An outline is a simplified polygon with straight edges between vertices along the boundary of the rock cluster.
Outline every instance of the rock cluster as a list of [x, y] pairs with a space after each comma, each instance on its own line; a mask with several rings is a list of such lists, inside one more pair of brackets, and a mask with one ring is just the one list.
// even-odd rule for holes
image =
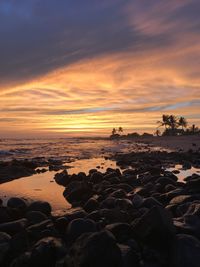
[[66, 214], [56, 215], [52, 214], [50, 204], [46, 202], [36, 201], [30, 204], [19, 198], [10, 198], [6, 207], [0, 207], [0, 266], [18, 267], [22, 266], [41, 267], [45, 266], [80, 267], [200, 267], [200, 176], [196, 174], [188, 177], [185, 182], [179, 182], [174, 173], [164, 171], [162, 167], [163, 161], [149, 158], [149, 161], [134, 169], [127, 169], [122, 172], [118, 169], [108, 168], [105, 173], [101, 173], [96, 170], [91, 170], [89, 174], [81, 173], [74, 175], [69, 175], [65, 170], [55, 176], [55, 180], [65, 187], [63, 195], [72, 205], [73, 209]]

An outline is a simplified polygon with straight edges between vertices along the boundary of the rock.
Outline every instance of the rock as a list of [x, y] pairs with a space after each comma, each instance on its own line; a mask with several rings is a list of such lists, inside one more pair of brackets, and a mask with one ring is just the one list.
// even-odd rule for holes
[[176, 240], [173, 245], [172, 251], [171, 262], [171, 266], [176, 267], [199, 267], [200, 259], [200, 241], [194, 237], [189, 235], [182, 234], [178, 234]]
[[134, 207], [138, 208], [142, 206], [143, 202], [143, 197], [142, 197], [138, 194], [137, 193], [135, 194], [132, 196], [131, 195], [132, 202]]
[[7, 222], [11, 220], [11, 217], [9, 213], [7, 208], [5, 207], [0, 207], [0, 223], [2, 223]]
[[66, 187], [69, 182], [70, 182], [70, 178], [71, 178], [68, 174], [67, 170], [65, 170], [60, 173], [56, 173], [54, 177], [54, 178], [57, 184], [58, 183], [60, 185], [62, 185]]
[[100, 172], [96, 171], [92, 173], [89, 179], [91, 181], [89, 182], [95, 183], [93, 184], [100, 183], [103, 179], [103, 174]]
[[46, 216], [47, 215], [39, 211], [30, 211], [26, 213], [26, 217], [28, 221], [29, 224], [36, 224], [41, 222], [47, 220], [48, 217]]
[[42, 232], [48, 229], [48, 227], [53, 227], [53, 225], [52, 221], [48, 219], [49, 220], [46, 220], [36, 224], [30, 226], [26, 229], [30, 237], [34, 238], [34, 239], [36, 238], [37, 239], [42, 237]]
[[71, 267], [81, 267], [85, 266], [98, 267], [121, 267], [122, 261], [121, 252], [119, 248], [116, 243], [115, 239], [111, 233], [107, 231], [101, 231], [103, 232], [92, 233], [88, 233], [83, 235], [79, 238], [76, 241], [73, 245], [65, 261], [66, 262], [66, 266]]
[[85, 202], [90, 198], [92, 197], [93, 193], [93, 191], [91, 185], [86, 182], [83, 182], [75, 181], [70, 183], [63, 193], [64, 196], [67, 200], [69, 202], [73, 205], [73, 204], [81, 202]]
[[157, 200], [153, 197], [147, 197], [149, 198], [145, 198], [143, 202], [143, 206], [148, 207], [146, 208], [151, 208], [155, 206], [162, 206], [162, 204]]
[[118, 243], [122, 243], [128, 241], [126, 240], [130, 239], [132, 234], [131, 227], [129, 224], [125, 223], [113, 223], [115, 224], [110, 224], [105, 227], [105, 229], [111, 232], [115, 237]]
[[9, 199], [7, 203], [7, 206], [11, 208], [23, 210], [26, 210], [27, 206], [27, 205], [26, 201], [21, 198], [15, 197], [13, 197]]
[[193, 195], [181, 195], [177, 196], [171, 199], [170, 203], [168, 203], [174, 205], [174, 204], [178, 205], [183, 204], [187, 202], [190, 202], [196, 199], [200, 199], [200, 195], [195, 195], [197, 196]]
[[47, 215], [47, 216], [51, 214], [51, 211], [52, 209], [49, 203], [45, 201], [35, 201], [30, 204], [28, 209], [31, 211], [38, 211], [43, 213]]
[[119, 189], [110, 194], [110, 197], [119, 198], [125, 198], [126, 196], [126, 191], [122, 190], [123, 189]]
[[83, 218], [84, 218], [88, 215], [87, 212], [82, 209], [78, 209], [80, 210], [77, 210], [67, 213], [67, 215], [65, 216], [69, 222], [76, 219]]
[[42, 267], [46, 266], [51, 267], [55, 267], [58, 260], [65, 256], [66, 252], [66, 249], [61, 239], [56, 238], [52, 237], [47, 237], [40, 240], [34, 245], [30, 256], [29, 264], [28, 266], [38, 267]]
[[123, 244], [119, 244], [118, 246], [120, 249], [122, 257], [122, 266], [125, 267], [138, 267], [142, 266], [140, 264], [140, 259], [139, 254], [135, 251], [129, 246]]
[[59, 233], [63, 234], [65, 233], [69, 222], [67, 218], [65, 217], [59, 217], [61, 218], [57, 218], [54, 224], [55, 224], [56, 229], [60, 232]]
[[89, 232], [95, 232], [96, 230], [96, 224], [93, 220], [89, 219], [76, 219], [72, 221], [68, 225], [66, 233], [67, 238], [70, 243], [74, 242], [81, 234]]
[[10, 250], [10, 244], [11, 236], [3, 232], [0, 232], [0, 265], [3, 266], [3, 263], [6, 258], [7, 258], [9, 250]]
[[91, 212], [99, 208], [99, 203], [95, 198], [91, 198], [85, 203], [84, 207], [83, 207], [86, 212]]
[[[147, 212], [140, 218], [135, 220], [132, 224], [132, 228], [134, 236], [140, 241], [157, 248], [164, 246], [169, 246], [169, 245], [175, 234], [175, 230], [171, 216], [169, 212], [163, 208], [158, 206], [155, 206]], [[163, 243], [163, 240], [165, 240], [165, 243]]]
[[22, 254], [16, 258], [11, 262], [10, 267], [33, 267], [35, 266], [31, 265], [30, 260], [31, 253], [30, 252], [26, 252]]
[[27, 224], [27, 219], [24, 218], [22, 219], [10, 222], [0, 224], [0, 231], [12, 235], [24, 230]]

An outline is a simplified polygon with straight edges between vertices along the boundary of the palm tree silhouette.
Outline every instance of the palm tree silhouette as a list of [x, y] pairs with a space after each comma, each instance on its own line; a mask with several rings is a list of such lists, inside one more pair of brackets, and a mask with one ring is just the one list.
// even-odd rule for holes
[[118, 129], [119, 134], [122, 133], [123, 133], [123, 129], [124, 128], [120, 127]]
[[112, 135], [115, 135], [117, 131], [115, 128], [113, 128], [112, 133]]
[[186, 119], [184, 117], [180, 117], [178, 123], [180, 127], [181, 125], [182, 129], [182, 130], [187, 127], [188, 123]]
[[177, 118], [175, 115], [170, 115], [168, 121], [168, 123], [172, 130], [173, 131], [176, 129], [178, 125]]
[[169, 127], [169, 117], [171, 116], [164, 114], [162, 116], [162, 121], [158, 121], [157, 123], [159, 124], [159, 127], [164, 126], [166, 131], [167, 127], [168, 125]]

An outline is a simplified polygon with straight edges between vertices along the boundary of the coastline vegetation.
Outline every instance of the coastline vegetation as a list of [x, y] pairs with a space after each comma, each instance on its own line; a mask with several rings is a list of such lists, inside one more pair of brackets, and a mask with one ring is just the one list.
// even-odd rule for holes
[[[188, 122], [185, 117], [181, 116], [182, 117], [178, 117], [172, 114], [172, 115], [163, 114], [161, 120], [156, 122], [158, 125], [154, 134], [146, 133], [140, 134], [137, 132], [129, 133], [125, 135], [124, 133], [123, 135], [123, 128], [121, 127], [117, 128], [113, 128], [110, 137], [110, 139], [129, 139], [141, 137], [150, 137], [157, 136], [155, 137], [164, 136], [175, 136], [196, 135], [200, 135], [200, 129], [194, 123], [190, 126]], [[164, 127], [163, 131], [160, 130], [160, 127]]]

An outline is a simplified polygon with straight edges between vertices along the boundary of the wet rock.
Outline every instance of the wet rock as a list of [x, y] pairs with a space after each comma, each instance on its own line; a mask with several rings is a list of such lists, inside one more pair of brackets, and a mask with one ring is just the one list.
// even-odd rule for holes
[[65, 216], [69, 222], [73, 220], [81, 218], [85, 218], [87, 216], [87, 212], [82, 209], [78, 209], [80, 210], [77, 210], [67, 213], [67, 215]]
[[36, 165], [25, 161], [20, 161], [14, 160], [12, 161], [7, 163], [2, 166], [0, 166], [0, 173], [1, 181], [7, 181], [23, 177], [29, 176], [35, 173], [34, 167], [36, 167]]
[[7, 208], [5, 207], [0, 207], [0, 223], [2, 223], [7, 222], [11, 220], [11, 217]]
[[28, 224], [36, 224], [41, 222], [47, 220], [48, 217], [46, 216], [47, 215], [39, 211], [30, 211], [26, 213], [26, 217], [28, 221]]
[[189, 267], [187, 266], [194, 267], [199, 267], [200, 259], [200, 241], [194, 237], [189, 235], [182, 234], [178, 234], [173, 246], [171, 261], [171, 266], [176, 267]]
[[126, 196], [126, 191], [122, 190], [123, 189], [119, 189], [115, 191], [110, 194], [110, 197], [119, 198], [125, 198]]
[[110, 224], [105, 227], [105, 229], [111, 232], [115, 237], [117, 241], [117, 242], [121, 243], [125, 242], [130, 239], [132, 234], [131, 227], [129, 224], [125, 223], [113, 223], [115, 224]]
[[7, 203], [7, 205], [8, 207], [22, 210], [26, 210], [27, 206], [27, 205], [26, 201], [21, 198], [15, 197], [13, 197], [9, 199]]
[[67, 227], [69, 223], [68, 219], [65, 217], [59, 217], [61, 218], [57, 218], [54, 224], [55, 224], [56, 229], [60, 232], [58, 233], [64, 234], [66, 231]]
[[51, 220], [46, 220], [44, 221], [43, 221], [39, 223], [32, 225], [26, 228], [27, 231], [30, 237], [34, 239], [37, 239], [42, 237], [42, 232], [46, 230], [50, 227], [51, 228], [53, 228], [53, 224]]
[[118, 246], [120, 249], [122, 257], [122, 266], [125, 267], [138, 267], [142, 266], [140, 264], [140, 258], [138, 253], [129, 246], [122, 244], [118, 244]]
[[51, 267], [55, 267], [57, 261], [64, 257], [66, 253], [66, 249], [63, 243], [60, 239], [52, 237], [47, 237], [40, 240], [34, 245], [32, 251], [31, 249], [31, 253], [28, 266], [38, 267], [42, 267], [46, 266]]
[[27, 224], [27, 219], [23, 218], [23, 219], [18, 220], [5, 223], [0, 224], [0, 232], [4, 232], [8, 234], [12, 235], [24, 230]]
[[81, 202], [85, 202], [90, 198], [92, 197], [93, 193], [93, 191], [91, 185], [86, 182], [83, 182], [75, 181], [70, 183], [63, 193], [64, 196], [67, 200], [69, 202], [73, 205], [73, 204]]
[[96, 224], [93, 220], [87, 219], [77, 219], [70, 222], [67, 228], [66, 234], [67, 238], [70, 243], [74, 242], [76, 239], [84, 233], [91, 232], [95, 232], [96, 230]]
[[47, 215], [47, 216], [51, 214], [51, 210], [52, 210], [51, 206], [48, 202], [44, 201], [35, 201], [30, 204], [28, 209], [31, 211], [39, 211]]
[[116, 243], [116, 241], [112, 234], [106, 231], [101, 231], [103, 232], [89, 234], [85, 234], [80, 237], [76, 241], [73, 245], [65, 261], [66, 262], [66, 266], [71, 267], [80, 267], [84, 266], [101, 267], [121, 267], [122, 260], [121, 256], [121, 252], [119, 248]]
[[142, 207], [143, 206], [149, 208], [153, 208], [155, 206], [162, 206], [162, 204], [157, 200], [153, 197], [147, 197], [149, 198], [145, 198], [143, 201]]
[[[138, 238], [141, 241], [152, 246], [158, 247], [163, 246], [163, 245], [167, 247], [173, 238], [175, 234], [175, 230], [171, 216], [169, 212], [163, 208], [158, 206], [155, 206], [147, 212], [140, 218], [135, 220], [132, 224], [132, 228], [134, 236]], [[165, 244], [164, 245], [163, 240], [165, 240]]]
[[10, 244], [11, 236], [3, 232], [0, 232], [0, 265], [3, 266], [3, 263], [6, 258], [7, 258], [10, 248]]
[[54, 178], [57, 184], [58, 183], [60, 185], [62, 185], [66, 187], [69, 182], [70, 182], [71, 178], [68, 174], [69, 173], [65, 170], [60, 173], [56, 173], [54, 177]]
[[95, 183], [93, 184], [100, 183], [103, 179], [103, 174], [100, 172], [96, 171], [92, 173], [89, 179], [91, 181], [89, 182]]
[[99, 203], [95, 198], [91, 198], [85, 203], [84, 207], [83, 207], [86, 212], [91, 212], [99, 208]]

